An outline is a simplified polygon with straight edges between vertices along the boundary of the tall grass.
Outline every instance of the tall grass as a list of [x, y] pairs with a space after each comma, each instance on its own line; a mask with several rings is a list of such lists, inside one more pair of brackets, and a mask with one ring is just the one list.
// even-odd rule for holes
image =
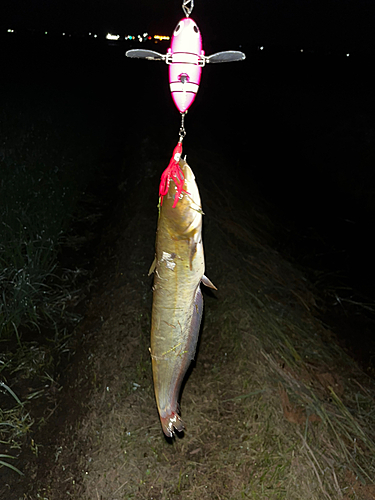
[[[4, 382], [0, 382], [0, 392], [8, 396], [8, 398], [12, 399], [14, 404], [8, 409], [4, 409], [0, 407], [0, 443], [12, 449], [19, 447], [19, 441], [23, 441], [23, 439], [29, 430], [33, 422], [23, 403], [20, 400], [10, 387], [7, 386]], [[23, 474], [20, 470], [9, 462], [9, 459], [14, 459], [13, 455], [1, 453], [0, 456], [0, 468], [4, 466], [23, 476]]]
[[[41, 334], [41, 327], [52, 326], [55, 333], [48, 339], [49, 343], [65, 343], [66, 335], [65, 325], [61, 324], [65, 303], [64, 297], [70, 295], [69, 285], [58, 277], [58, 256], [78, 202], [80, 193], [84, 190], [90, 176], [95, 152], [95, 140], [82, 133], [83, 125], [72, 110], [72, 106], [64, 108], [64, 104], [45, 98], [31, 105], [29, 100], [16, 97], [1, 104], [0, 124], [0, 296], [0, 468], [5, 465], [16, 471], [16, 467], [10, 464], [8, 450], [17, 448], [30, 430], [32, 420], [28, 411], [11, 387], [16, 378], [35, 377], [36, 370], [44, 375], [51, 365], [51, 351], [56, 351], [53, 345], [46, 349], [42, 344], [46, 341]], [[23, 335], [29, 331], [27, 342]]]
[[77, 133], [77, 127], [82, 126], [82, 121], [61, 106], [54, 108], [54, 102], [46, 99], [41, 108], [23, 103], [7, 103], [0, 114], [0, 134], [2, 141], [0, 148], [0, 339], [16, 334], [21, 324], [37, 326], [40, 320], [51, 316], [51, 305], [57, 292], [53, 277], [61, 240], [71, 221], [80, 191], [84, 189], [93, 155], [85, 135]]
[[47, 283], [54, 271], [59, 244], [72, 208], [73, 197], [68, 186], [62, 186], [55, 171], [51, 172], [47, 165], [41, 165], [9, 164], [1, 167], [2, 177], [0, 190], [1, 208], [0, 259], [0, 283], [1, 293], [0, 314], [1, 321], [0, 337], [15, 331], [22, 324], [37, 324], [41, 316], [48, 315], [48, 302], [52, 295]]

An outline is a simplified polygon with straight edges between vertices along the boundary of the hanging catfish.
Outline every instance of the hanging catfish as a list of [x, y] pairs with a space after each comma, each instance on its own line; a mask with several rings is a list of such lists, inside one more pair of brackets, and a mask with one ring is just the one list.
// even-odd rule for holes
[[[173, 437], [175, 430], [181, 432], [185, 426], [179, 415], [178, 399], [182, 382], [194, 356], [198, 339], [203, 307], [203, 297], [200, 288], [200, 282], [213, 289], [217, 289], [205, 275], [205, 267], [202, 234], [202, 210], [199, 192], [194, 175], [189, 165], [180, 158], [182, 148], [176, 147], [174, 153], [176, 164], [176, 180], [163, 186], [162, 195], [165, 201], [161, 204], [156, 237], [156, 249], [155, 258], [149, 273], [155, 272], [154, 280], [151, 331], [151, 353], [155, 395], [163, 432], [169, 437]], [[166, 183], [163, 176], [162, 184]]]
[[166, 62], [169, 66], [169, 81], [170, 89], [175, 105], [181, 113], [185, 113], [193, 102], [199, 87], [202, 69], [206, 63], [215, 63], [237, 61], [245, 60], [245, 54], [239, 51], [225, 51], [216, 53], [209, 56], [205, 56], [202, 46], [202, 37], [199, 28], [193, 19], [186, 17], [179, 21], [173, 33], [170, 47], [165, 55], [159, 53], [151, 50], [139, 49], [133, 49], [126, 52], [126, 57], [137, 58], [143, 58], [151, 60], [161, 60]]

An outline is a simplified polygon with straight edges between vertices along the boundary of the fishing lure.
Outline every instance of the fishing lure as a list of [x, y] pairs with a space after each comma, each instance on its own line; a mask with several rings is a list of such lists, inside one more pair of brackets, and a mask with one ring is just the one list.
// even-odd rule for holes
[[194, 20], [189, 17], [193, 9], [194, 0], [183, 0], [182, 7], [186, 17], [180, 20], [173, 33], [170, 46], [165, 54], [161, 54], [155, 51], [142, 49], [132, 49], [127, 51], [125, 55], [130, 58], [141, 58], [166, 62], [169, 66], [169, 86], [174, 103], [181, 114], [181, 125], [179, 135], [179, 140], [168, 166], [163, 173], [159, 189], [160, 206], [168, 190], [171, 179], [176, 183], [177, 189], [173, 206], [175, 208], [183, 190], [184, 176], [179, 166], [179, 162], [182, 151], [182, 141], [186, 134], [184, 126], [184, 117], [195, 98], [199, 88], [202, 69], [207, 63], [215, 63], [241, 61], [245, 59], [245, 53], [238, 51], [223, 51], [207, 56], [202, 48], [202, 38], [200, 30]]
[[171, 44], [166, 54], [161, 54], [152, 50], [136, 49], [131, 49], [126, 52], [126, 56], [132, 58], [144, 58], [150, 60], [158, 60], [165, 61], [169, 66], [169, 84], [173, 100], [180, 113], [185, 113], [194, 101], [199, 88], [202, 69], [207, 63], [214, 63], [240, 61], [245, 59], [245, 54], [239, 51], [227, 51], [219, 52], [207, 57], [202, 47], [202, 38], [201, 33], [195, 21], [187, 16], [179, 21], [173, 33], [171, 40]]

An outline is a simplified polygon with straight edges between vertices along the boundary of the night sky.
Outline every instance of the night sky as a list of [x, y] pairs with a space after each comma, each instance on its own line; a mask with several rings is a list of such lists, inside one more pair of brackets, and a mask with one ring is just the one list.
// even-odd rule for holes
[[[375, 16], [375, 2], [370, 0], [255, 0], [230, 2], [210, 0], [196, 0], [192, 16], [196, 21], [207, 39], [215, 40], [216, 35], [222, 37], [224, 33], [229, 36], [246, 39], [248, 43], [292, 46], [307, 45], [312, 48], [320, 48], [328, 46], [333, 49], [345, 50], [373, 50], [375, 46], [374, 26]], [[111, 0], [32, 0], [3, 0], [0, 24], [1, 28], [24, 28], [73, 30], [81, 32], [92, 31], [103, 33], [108, 31], [121, 33], [132, 32], [137, 34], [145, 31], [171, 33], [179, 18], [183, 16], [180, 0], [164, 0], [159, 2], [148, 0], [137, 1]]]

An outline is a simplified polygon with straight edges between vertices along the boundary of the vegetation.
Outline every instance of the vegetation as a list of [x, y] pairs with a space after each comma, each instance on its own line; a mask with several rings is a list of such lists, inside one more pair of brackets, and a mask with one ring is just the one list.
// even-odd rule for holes
[[[5, 466], [18, 471], [8, 460], [12, 455], [1, 450], [19, 450], [34, 423], [28, 409], [30, 401], [42, 396], [53, 380], [53, 371], [63, 352], [67, 352], [67, 324], [80, 318], [69, 313], [67, 306], [78, 293], [74, 283], [75, 272], [58, 266], [58, 258], [63, 245], [69, 245], [69, 229], [76, 213], [77, 201], [86, 184], [92, 169], [94, 149], [86, 136], [78, 138], [75, 127], [71, 125], [68, 115], [54, 101], [43, 96], [42, 105], [38, 100], [31, 106], [32, 100], [22, 101], [8, 98], [0, 114], [0, 134], [2, 141], [0, 152], [0, 391], [0, 467]], [[34, 381], [45, 382], [44, 388], [26, 394], [22, 400], [10, 386], [20, 379]], [[83, 126], [80, 120], [75, 126]]]

